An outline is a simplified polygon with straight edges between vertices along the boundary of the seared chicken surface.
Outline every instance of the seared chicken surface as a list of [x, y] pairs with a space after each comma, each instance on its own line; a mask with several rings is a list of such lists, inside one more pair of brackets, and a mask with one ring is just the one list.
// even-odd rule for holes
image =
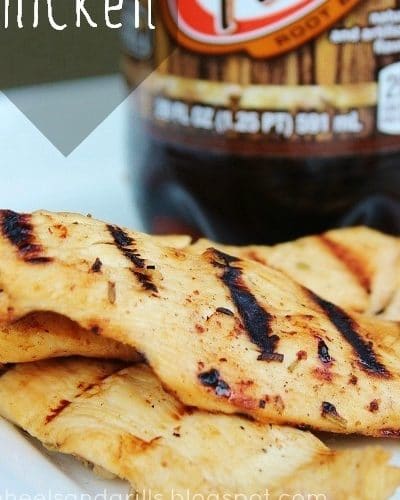
[[[48, 312], [33, 313], [15, 322], [0, 324], [0, 363], [9, 363], [30, 362], [44, 359], [77, 355], [87, 357], [133, 361], [139, 361], [141, 358], [133, 348], [79, 327], [76, 323], [65, 317]], [[176, 248], [184, 248], [190, 244], [191, 237], [183, 235], [170, 235], [166, 236], [154, 236], [155, 241]], [[91, 271], [96, 272], [96, 263]]]
[[392, 237], [365, 227], [356, 227], [330, 231], [322, 235], [302, 238], [298, 240], [270, 247], [266, 246], [248, 246], [242, 247], [217, 245], [210, 241], [203, 239], [188, 247], [189, 251], [200, 254], [212, 246], [237, 257], [253, 260], [280, 270], [321, 297], [345, 309], [368, 314], [379, 314], [382, 318], [400, 321], [400, 239]]
[[398, 351], [382, 344], [380, 338], [395, 336], [396, 325], [370, 321], [346, 312], [297, 284], [281, 272], [250, 261], [242, 261], [211, 248], [202, 255], [192, 255], [185, 251], [164, 247], [150, 237], [74, 214], [37, 213], [32, 215], [3, 211], [0, 216], [0, 279], [1, 283], [0, 314], [2, 320], [16, 319], [32, 311], [49, 310], [69, 317], [87, 329], [130, 345], [144, 355], [164, 385], [176, 394], [182, 403], [205, 410], [248, 414], [260, 422], [285, 424], [341, 433], [359, 433], [373, 436], [396, 437], [400, 434], [400, 388]]
[[120, 363], [77, 359], [67, 359], [40, 362], [15, 366], [0, 377], [0, 414], [24, 429], [50, 447], [93, 463], [129, 481], [138, 492], [150, 491], [170, 499], [172, 491], [189, 497], [195, 494], [264, 495], [269, 490], [271, 500], [283, 494], [322, 494], [331, 499], [350, 498], [364, 500], [386, 499], [400, 482], [400, 469], [389, 467], [387, 453], [375, 448], [336, 452], [331, 451], [309, 433], [285, 427], [258, 424], [242, 417], [210, 414], [186, 408], [163, 389], [159, 381], [145, 365], [137, 365], [123, 368]]
[[33, 313], [15, 322], [0, 324], [0, 363], [12, 363], [27, 362], [51, 358], [75, 355], [98, 358], [117, 359], [131, 361], [139, 360], [140, 357], [133, 348], [83, 329], [69, 319], [53, 313], [44, 313]]
[[187, 248], [191, 244], [192, 238], [187, 235], [152, 235], [153, 240], [161, 245], [181, 249]]

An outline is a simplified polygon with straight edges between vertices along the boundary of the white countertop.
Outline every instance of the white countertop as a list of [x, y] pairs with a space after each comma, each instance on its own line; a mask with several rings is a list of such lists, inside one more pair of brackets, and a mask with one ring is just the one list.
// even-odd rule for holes
[[[126, 152], [128, 105], [127, 100], [116, 108], [69, 156], [65, 157], [26, 117], [4, 94], [0, 93], [0, 146], [1, 152], [0, 175], [0, 208], [9, 208], [19, 211], [30, 211], [42, 208], [53, 210], [74, 211], [89, 213], [98, 218], [115, 222], [122, 225], [139, 228], [139, 223], [134, 209], [132, 193], [129, 177], [129, 166]], [[66, 107], [85, 89], [91, 93], [90, 105], [95, 107], [97, 90], [100, 100], [106, 91], [109, 96], [123, 95], [122, 81], [118, 76], [112, 76], [89, 80], [75, 81], [14, 90], [25, 102], [46, 95], [46, 100], [62, 92]]]

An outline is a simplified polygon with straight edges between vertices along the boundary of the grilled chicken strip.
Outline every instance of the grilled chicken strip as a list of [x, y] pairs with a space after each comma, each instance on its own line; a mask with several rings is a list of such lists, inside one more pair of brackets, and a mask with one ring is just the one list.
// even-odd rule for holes
[[205, 239], [200, 240], [187, 249], [199, 255], [212, 246], [232, 255], [269, 265], [284, 272], [296, 281], [325, 299], [345, 309], [368, 314], [379, 314], [382, 318], [400, 321], [400, 239], [392, 237], [365, 227], [358, 227], [334, 230], [319, 236], [312, 236], [270, 247], [266, 246], [248, 246], [242, 247], [218, 245]]
[[146, 365], [137, 365], [123, 368], [117, 363], [88, 360], [68, 359], [39, 362], [16, 366], [0, 377], [0, 414], [50, 447], [93, 463], [130, 482], [137, 492], [150, 491], [170, 499], [172, 491], [186, 495], [200, 494], [263, 495], [269, 490], [271, 499], [283, 494], [306, 493], [324, 494], [331, 499], [353, 498], [362, 499], [386, 499], [400, 483], [400, 469], [389, 467], [387, 453], [377, 449], [332, 452], [309, 433], [286, 427], [257, 424], [242, 417], [210, 414], [186, 408], [163, 389], [159, 381]]
[[[200, 256], [155, 244], [151, 237], [73, 214], [54, 214], [43, 212], [30, 215], [4, 211], [0, 215], [0, 289], [0, 320], [15, 319], [32, 311], [49, 310], [69, 317], [83, 327], [132, 346], [144, 355], [164, 385], [174, 392], [183, 403], [206, 410], [230, 413], [246, 413], [261, 422], [285, 424], [341, 433], [357, 433], [374, 436], [398, 437], [400, 433], [400, 389], [398, 353], [379, 342], [388, 334], [393, 338], [396, 325], [370, 321], [348, 313], [299, 285], [281, 272], [260, 264], [235, 258], [211, 248]], [[102, 262], [101, 271], [92, 273], [93, 262]], [[64, 227], [61, 237], [53, 228]]]
[[161, 245], [181, 249], [187, 248], [191, 244], [192, 238], [187, 235], [152, 235], [153, 240]]
[[[127, 361], [139, 361], [143, 358], [131, 347], [99, 335], [92, 331], [84, 330], [68, 318], [52, 313], [45, 312], [43, 313], [33, 313], [15, 322], [0, 324], [0, 364], [28, 362], [57, 357], [76, 356], [111, 359], [117, 359]], [[191, 237], [183, 235], [170, 235], [166, 236], [154, 236], [154, 240], [164, 245], [168, 245], [177, 248], [184, 248], [190, 244]], [[95, 273], [101, 271], [101, 261], [95, 261], [91, 271]], [[62, 234], [63, 228], [54, 228]]]
[[118, 359], [128, 361], [136, 361], [141, 359], [133, 348], [83, 329], [66, 317], [47, 312], [45, 313], [33, 313], [15, 322], [0, 325], [0, 363], [12, 363], [27, 362], [56, 357], [62, 357], [74, 355], [97, 358]]

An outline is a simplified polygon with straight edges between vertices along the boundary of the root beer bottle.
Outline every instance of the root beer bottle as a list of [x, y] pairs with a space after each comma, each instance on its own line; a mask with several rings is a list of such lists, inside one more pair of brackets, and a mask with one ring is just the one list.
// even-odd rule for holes
[[[340, 226], [364, 224], [396, 234], [400, 232], [400, 1], [396, 0], [160, 0], [153, 5], [156, 29], [140, 44], [127, 43], [124, 52], [124, 67], [128, 82], [134, 85], [139, 69], [151, 67], [154, 71], [135, 93], [141, 117], [144, 149], [139, 157], [133, 152], [134, 185], [141, 213], [147, 230], [158, 233], [181, 232], [202, 235], [227, 243], [274, 243]], [[127, 9], [134, 7], [128, 0]]]

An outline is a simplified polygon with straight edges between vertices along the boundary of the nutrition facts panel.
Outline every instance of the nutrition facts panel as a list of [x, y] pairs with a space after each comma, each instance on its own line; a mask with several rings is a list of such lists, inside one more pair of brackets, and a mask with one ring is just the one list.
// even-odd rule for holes
[[378, 125], [378, 130], [383, 133], [394, 135], [400, 134], [400, 62], [389, 65], [381, 70], [379, 74]]

